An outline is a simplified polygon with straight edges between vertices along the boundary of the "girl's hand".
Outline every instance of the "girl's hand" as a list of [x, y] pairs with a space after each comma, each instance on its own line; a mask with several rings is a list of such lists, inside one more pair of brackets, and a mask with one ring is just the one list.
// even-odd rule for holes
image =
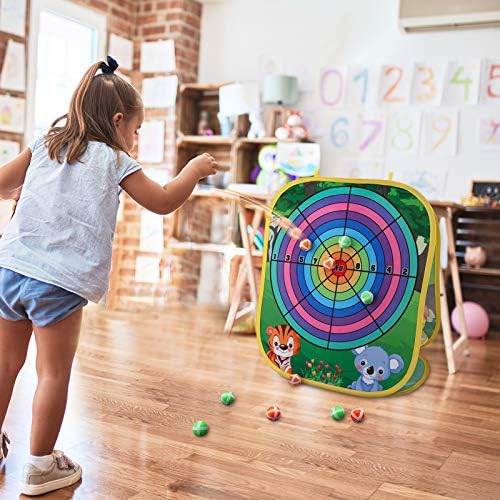
[[216, 169], [217, 163], [215, 159], [211, 155], [207, 153], [203, 153], [189, 161], [185, 168], [195, 171], [199, 179], [205, 178], [216, 173]]

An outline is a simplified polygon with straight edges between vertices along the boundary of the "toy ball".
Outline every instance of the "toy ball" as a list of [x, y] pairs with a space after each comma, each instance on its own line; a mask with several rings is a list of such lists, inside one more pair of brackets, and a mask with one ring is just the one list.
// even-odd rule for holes
[[230, 405], [234, 403], [235, 401], [235, 397], [233, 393], [231, 392], [223, 392], [220, 397], [221, 402], [225, 405]]
[[339, 239], [339, 244], [342, 249], [350, 247], [352, 243], [350, 238], [347, 236], [341, 236]]
[[364, 410], [361, 408], [356, 408], [351, 411], [351, 417], [352, 421], [358, 423], [362, 421], [364, 417]]
[[332, 270], [333, 269], [335, 265], [335, 261], [333, 258], [329, 257], [323, 263], [323, 267], [328, 270]]
[[289, 234], [290, 238], [296, 240], [300, 239], [302, 235], [302, 231], [298, 228], [297, 227], [293, 227], [290, 231]]
[[332, 407], [331, 412], [331, 416], [333, 419], [338, 421], [343, 419], [345, 415], [345, 411], [343, 407], [339, 405], [335, 405], [337, 406]]
[[[489, 330], [489, 323], [490, 325], [488, 314], [482, 306], [474, 302], [463, 302], [463, 309], [468, 336], [472, 338], [484, 338]], [[451, 318], [452, 324], [456, 331], [463, 333], [461, 330], [459, 318], [458, 310], [456, 307], [452, 313]]]
[[281, 415], [281, 412], [278, 406], [273, 405], [268, 408], [266, 412], [266, 415], [269, 420], [275, 421], [279, 419]]
[[301, 240], [299, 244], [300, 249], [304, 251], [308, 251], [311, 249], [312, 245], [311, 241], [310, 240], [306, 238], [306, 239]]
[[196, 421], [193, 425], [192, 431], [194, 435], [199, 437], [204, 436], [207, 434], [209, 427], [208, 429], [208, 424], [204, 421]]
[[372, 304], [374, 299], [374, 296], [372, 292], [367, 290], [366, 290], [362, 292], [360, 297], [363, 304], [368, 305]]
[[295, 373], [293, 374], [292, 374], [289, 380], [289, 383], [292, 385], [297, 385], [301, 384], [301, 376]]

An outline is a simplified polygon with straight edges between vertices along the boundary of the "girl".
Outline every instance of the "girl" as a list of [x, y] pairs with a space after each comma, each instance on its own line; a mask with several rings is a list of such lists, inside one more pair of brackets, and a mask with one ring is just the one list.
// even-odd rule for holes
[[[41, 494], [73, 484], [82, 476], [82, 468], [54, 448], [65, 412], [71, 368], [78, 342], [83, 308], [89, 300], [97, 303], [106, 291], [120, 191], [124, 190], [143, 207], [158, 214], [168, 214], [183, 204], [199, 180], [216, 172], [215, 159], [206, 153], [191, 160], [176, 178], [163, 187], [149, 179], [129, 155], [144, 118], [142, 98], [131, 85], [113, 73], [119, 65], [109, 56], [106, 63], [98, 61], [87, 70], [72, 97], [68, 113], [55, 122], [44, 137], [35, 140], [16, 158], [0, 169], [0, 196], [16, 198], [20, 192], [17, 208], [0, 241], [0, 430], [3, 424], [17, 375], [24, 363], [30, 338], [34, 331], [37, 349], [36, 364], [38, 383], [33, 402], [30, 457], [23, 471], [22, 492], [29, 495]], [[9, 440], [6, 432], [0, 431], [0, 460], [7, 455]], [[64, 118], [66, 123], [57, 125]]]

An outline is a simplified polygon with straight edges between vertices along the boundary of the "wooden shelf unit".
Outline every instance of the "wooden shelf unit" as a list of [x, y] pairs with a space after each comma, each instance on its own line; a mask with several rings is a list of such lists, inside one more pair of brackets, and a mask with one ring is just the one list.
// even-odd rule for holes
[[[276, 143], [276, 139], [271, 137], [259, 139], [246, 139], [249, 128], [248, 116], [244, 115], [237, 118], [234, 128], [230, 136], [222, 136], [217, 116], [219, 103], [218, 96], [220, 85], [212, 84], [188, 84], [180, 87], [177, 105], [177, 127], [178, 133], [176, 145], [175, 174], [179, 173], [192, 158], [204, 152], [208, 152], [217, 160], [220, 177], [225, 173], [230, 183], [250, 183], [250, 174], [256, 163], [259, 149], [262, 145]], [[174, 216], [173, 233], [168, 247], [175, 252], [203, 252], [218, 253], [224, 261], [224, 266], [233, 267], [233, 259], [240, 262], [246, 252], [241, 246], [241, 239], [237, 203], [209, 184], [202, 184], [193, 193], [190, 199]], [[221, 241], [211, 241], [211, 233], [205, 226], [210, 218], [210, 210], [220, 212], [227, 222], [226, 238]], [[197, 134], [199, 116], [202, 111], [209, 111], [209, 126], [215, 133], [211, 136], [201, 136]], [[262, 253], [254, 250], [251, 257], [258, 259], [262, 257]], [[215, 176], [207, 181], [219, 186], [219, 179]], [[221, 272], [221, 280], [228, 280]]]
[[[456, 252], [461, 278], [464, 300], [474, 301], [482, 305], [488, 313], [490, 320], [490, 330], [500, 330], [500, 208], [476, 207], [463, 207], [455, 212], [454, 223]], [[467, 246], [481, 246], [487, 251], [487, 260], [484, 267], [478, 268], [468, 267], [464, 261], [464, 257]]]

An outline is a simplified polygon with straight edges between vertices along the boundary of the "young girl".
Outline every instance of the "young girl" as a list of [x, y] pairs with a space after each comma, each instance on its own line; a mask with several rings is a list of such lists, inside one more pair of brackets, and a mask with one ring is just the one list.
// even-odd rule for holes
[[[206, 153], [191, 160], [176, 178], [163, 187], [149, 179], [129, 155], [144, 118], [142, 98], [131, 85], [113, 73], [119, 65], [109, 56], [106, 63], [98, 61], [87, 70], [73, 95], [67, 115], [56, 120], [46, 135], [34, 141], [15, 159], [0, 169], [0, 197], [20, 197], [15, 213], [0, 240], [0, 430], [3, 424], [16, 378], [25, 360], [30, 337], [34, 331], [37, 349], [36, 364], [38, 383], [33, 402], [30, 457], [23, 471], [22, 493], [30, 495], [41, 494], [76, 483], [82, 475], [82, 468], [54, 448], [65, 412], [71, 368], [78, 342], [83, 308], [89, 300], [97, 303], [106, 292], [120, 191], [124, 190], [143, 207], [158, 214], [168, 214], [183, 204], [199, 180], [215, 173], [216, 161]], [[0, 461], [7, 455], [9, 440], [6, 432], [0, 431]], [[57, 124], [65, 117], [65, 124]]]

